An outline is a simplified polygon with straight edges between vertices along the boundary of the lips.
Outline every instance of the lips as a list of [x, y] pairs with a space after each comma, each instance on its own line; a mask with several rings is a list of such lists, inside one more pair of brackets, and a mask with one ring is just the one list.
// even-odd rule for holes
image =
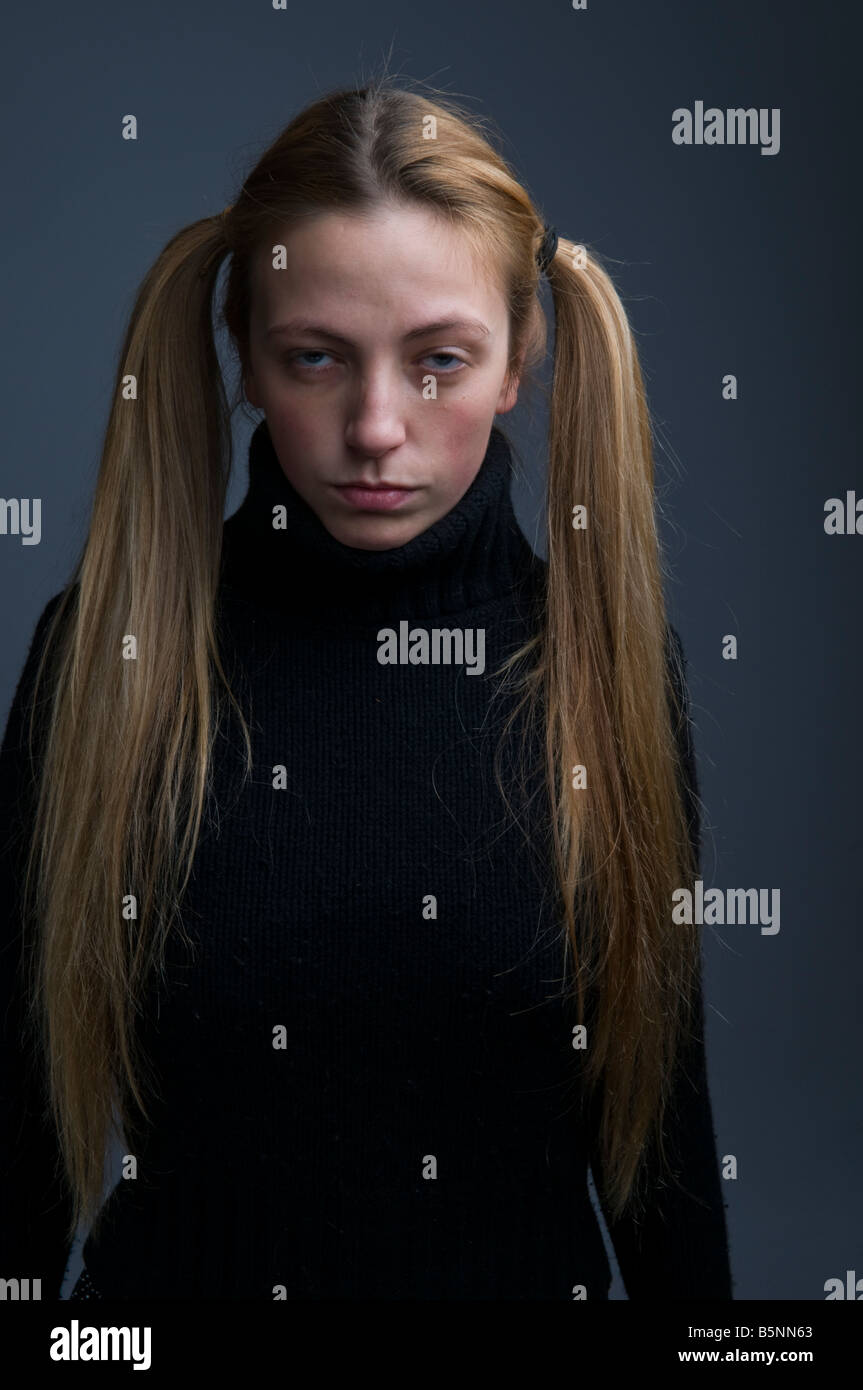
[[332, 485], [346, 503], [362, 510], [378, 511], [389, 510], [397, 507], [410, 498], [417, 489], [401, 487], [393, 484], [378, 484], [371, 486], [359, 484]]

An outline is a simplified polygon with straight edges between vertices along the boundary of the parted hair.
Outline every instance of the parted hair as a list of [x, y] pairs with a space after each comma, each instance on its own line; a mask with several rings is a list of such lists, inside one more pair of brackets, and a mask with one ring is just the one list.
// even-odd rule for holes
[[[248, 727], [222, 664], [215, 620], [224, 512], [231, 465], [231, 414], [217, 352], [213, 312], [217, 278], [226, 263], [221, 315], [242, 368], [249, 359], [250, 260], [301, 217], [419, 205], [458, 229], [500, 287], [509, 315], [509, 372], [530, 373], [548, 352], [537, 256], [545, 218], [505, 159], [491, 125], [444, 94], [384, 78], [318, 98], [295, 117], [262, 154], [225, 213], [194, 221], [172, 236], [142, 280], [125, 330], [86, 541], [47, 629], [29, 728], [37, 779], [25, 883], [28, 1005], [74, 1209], [70, 1237], [81, 1220], [97, 1225], [111, 1131], [130, 1139], [147, 1120], [148, 1064], [136, 1042], [135, 1022], [149, 972], [163, 968], [166, 935], [183, 929], [179, 910], [204, 815], [216, 728], [230, 705], [242, 723], [247, 773], [253, 764]], [[588, 248], [558, 233], [558, 249], [547, 269], [555, 331], [548, 409], [547, 554], [542, 608], [530, 640], [504, 664], [542, 738], [549, 833], [574, 1005], [589, 1027], [581, 1081], [598, 1102], [603, 1190], [615, 1215], [637, 1207], [647, 1155], [655, 1148], [664, 1161], [670, 1079], [693, 1020], [699, 960], [697, 929], [671, 923], [671, 893], [697, 873], [672, 707], [650, 421], [633, 332], [611, 277]], [[137, 660], [120, 659], [125, 635], [138, 635]], [[138, 916], [127, 921], [120, 906], [128, 893], [137, 894]], [[573, 529], [573, 507], [585, 507], [586, 526]], [[587, 787], [572, 785], [576, 766], [587, 768]], [[136, 400], [123, 390], [130, 374], [137, 382]]]

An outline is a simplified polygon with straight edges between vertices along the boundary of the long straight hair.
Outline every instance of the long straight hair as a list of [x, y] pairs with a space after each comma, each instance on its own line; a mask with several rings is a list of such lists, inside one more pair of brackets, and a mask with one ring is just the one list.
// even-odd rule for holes
[[[482, 120], [439, 92], [431, 96], [383, 78], [320, 98], [300, 113], [264, 152], [226, 213], [196, 221], [172, 237], [142, 282], [124, 335], [87, 540], [49, 626], [37, 677], [49, 690], [38, 703], [40, 723], [35, 821], [25, 873], [25, 919], [32, 934], [27, 993], [74, 1210], [70, 1238], [81, 1220], [98, 1226], [106, 1149], [113, 1130], [130, 1140], [147, 1117], [148, 1065], [134, 1038], [148, 973], [162, 970], [167, 933], [183, 929], [179, 909], [203, 818], [216, 728], [230, 703], [244, 732], [247, 774], [252, 764], [250, 735], [221, 663], [215, 619], [224, 510], [230, 470], [230, 410], [220, 372], [211, 313], [221, 263], [230, 256], [222, 315], [243, 366], [248, 361], [251, 257], [299, 219], [327, 212], [421, 205], [459, 231], [507, 297], [510, 333], [509, 372], [530, 372], [547, 348], [536, 258], [545, 222]], [[534, 634], [506, 664], [535, 720], [542, 720], [550, 835], [579, 1019], [591, 1018], [583, 1078], [590, 1094], [601, 1095], [601, 1153], [606, 1197], [615, 1216], [639, 1203], [638, 1180], [655, 1141], [664, 1159], [663, 1121], [675, 1057], [690, 1024], [699, 962], [696, 930], [671, 924], [671, 895], [695, 870], [668, 701], [667, 627], [655, 515], [650, 423], [636, 349], [623, 304], [595, 254], [561, 236], [548, 272], [556, 327], [550, 405], [546, 593]], [[575, 506], [585, 507], [586, 527], [572, 529]], [[587, 788], [573, 785], [577, 766], [587, 769]]]

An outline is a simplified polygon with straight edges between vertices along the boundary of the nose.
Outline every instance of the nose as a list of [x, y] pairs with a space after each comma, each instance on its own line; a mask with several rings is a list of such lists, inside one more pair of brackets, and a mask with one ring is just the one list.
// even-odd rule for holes
[[404, 415], [406, 386], [387, 365], [381, 364], [364, 373], [358, 384], [355, 397], [348, 407], [348, 417], [345, 429], [345, 442], [352, 450], [369, 457], [378, 457], [400, 446], [406, 438]]

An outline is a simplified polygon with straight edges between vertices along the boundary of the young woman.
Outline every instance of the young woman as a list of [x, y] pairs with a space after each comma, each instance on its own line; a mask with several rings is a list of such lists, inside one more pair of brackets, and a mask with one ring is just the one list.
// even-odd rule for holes
[[[266, 151], [225, 213], [190, 225], [171, 240], [142, 284], [123, 347], [88, 538], [72, 580], [42, 613], [14, 702], [2, 754], [5, 1075], [3, 1276], [42, 1278], [42, 1297], [57, 1296], [76, 1225], [92, 1222], [76, 1297], [607, 1299], [610, 1268], [586, 1183], [590, 1166], [630, 1299], [731, 1298], [726, 1228], [706, 1075], [698, 929], [673, 923], [672, 894], [698, 874], [700, 819], [681, 646], [664, 613], [649, 420], [633, 338], [614, 286], [593, 255], [550, 230], [482, 126], [451, 102], [384, 81], [324, 97], [299, 115]], [[508, 493], [514, 454], [499, 424], [546, 348], [540, 275], [550, 282], [556, 324], [549, 441], [547, 563], [536, 558], [517, 525]], [[231, 417], [210, 317], [217, 275], [228, 257], [223, 315], [237, 351], [245, 399], [263, 413], [250, 443], [248, 494], [224, 523]], [[123, 1173], [103, 1203], [106, 1147], [121, 1135]]]

